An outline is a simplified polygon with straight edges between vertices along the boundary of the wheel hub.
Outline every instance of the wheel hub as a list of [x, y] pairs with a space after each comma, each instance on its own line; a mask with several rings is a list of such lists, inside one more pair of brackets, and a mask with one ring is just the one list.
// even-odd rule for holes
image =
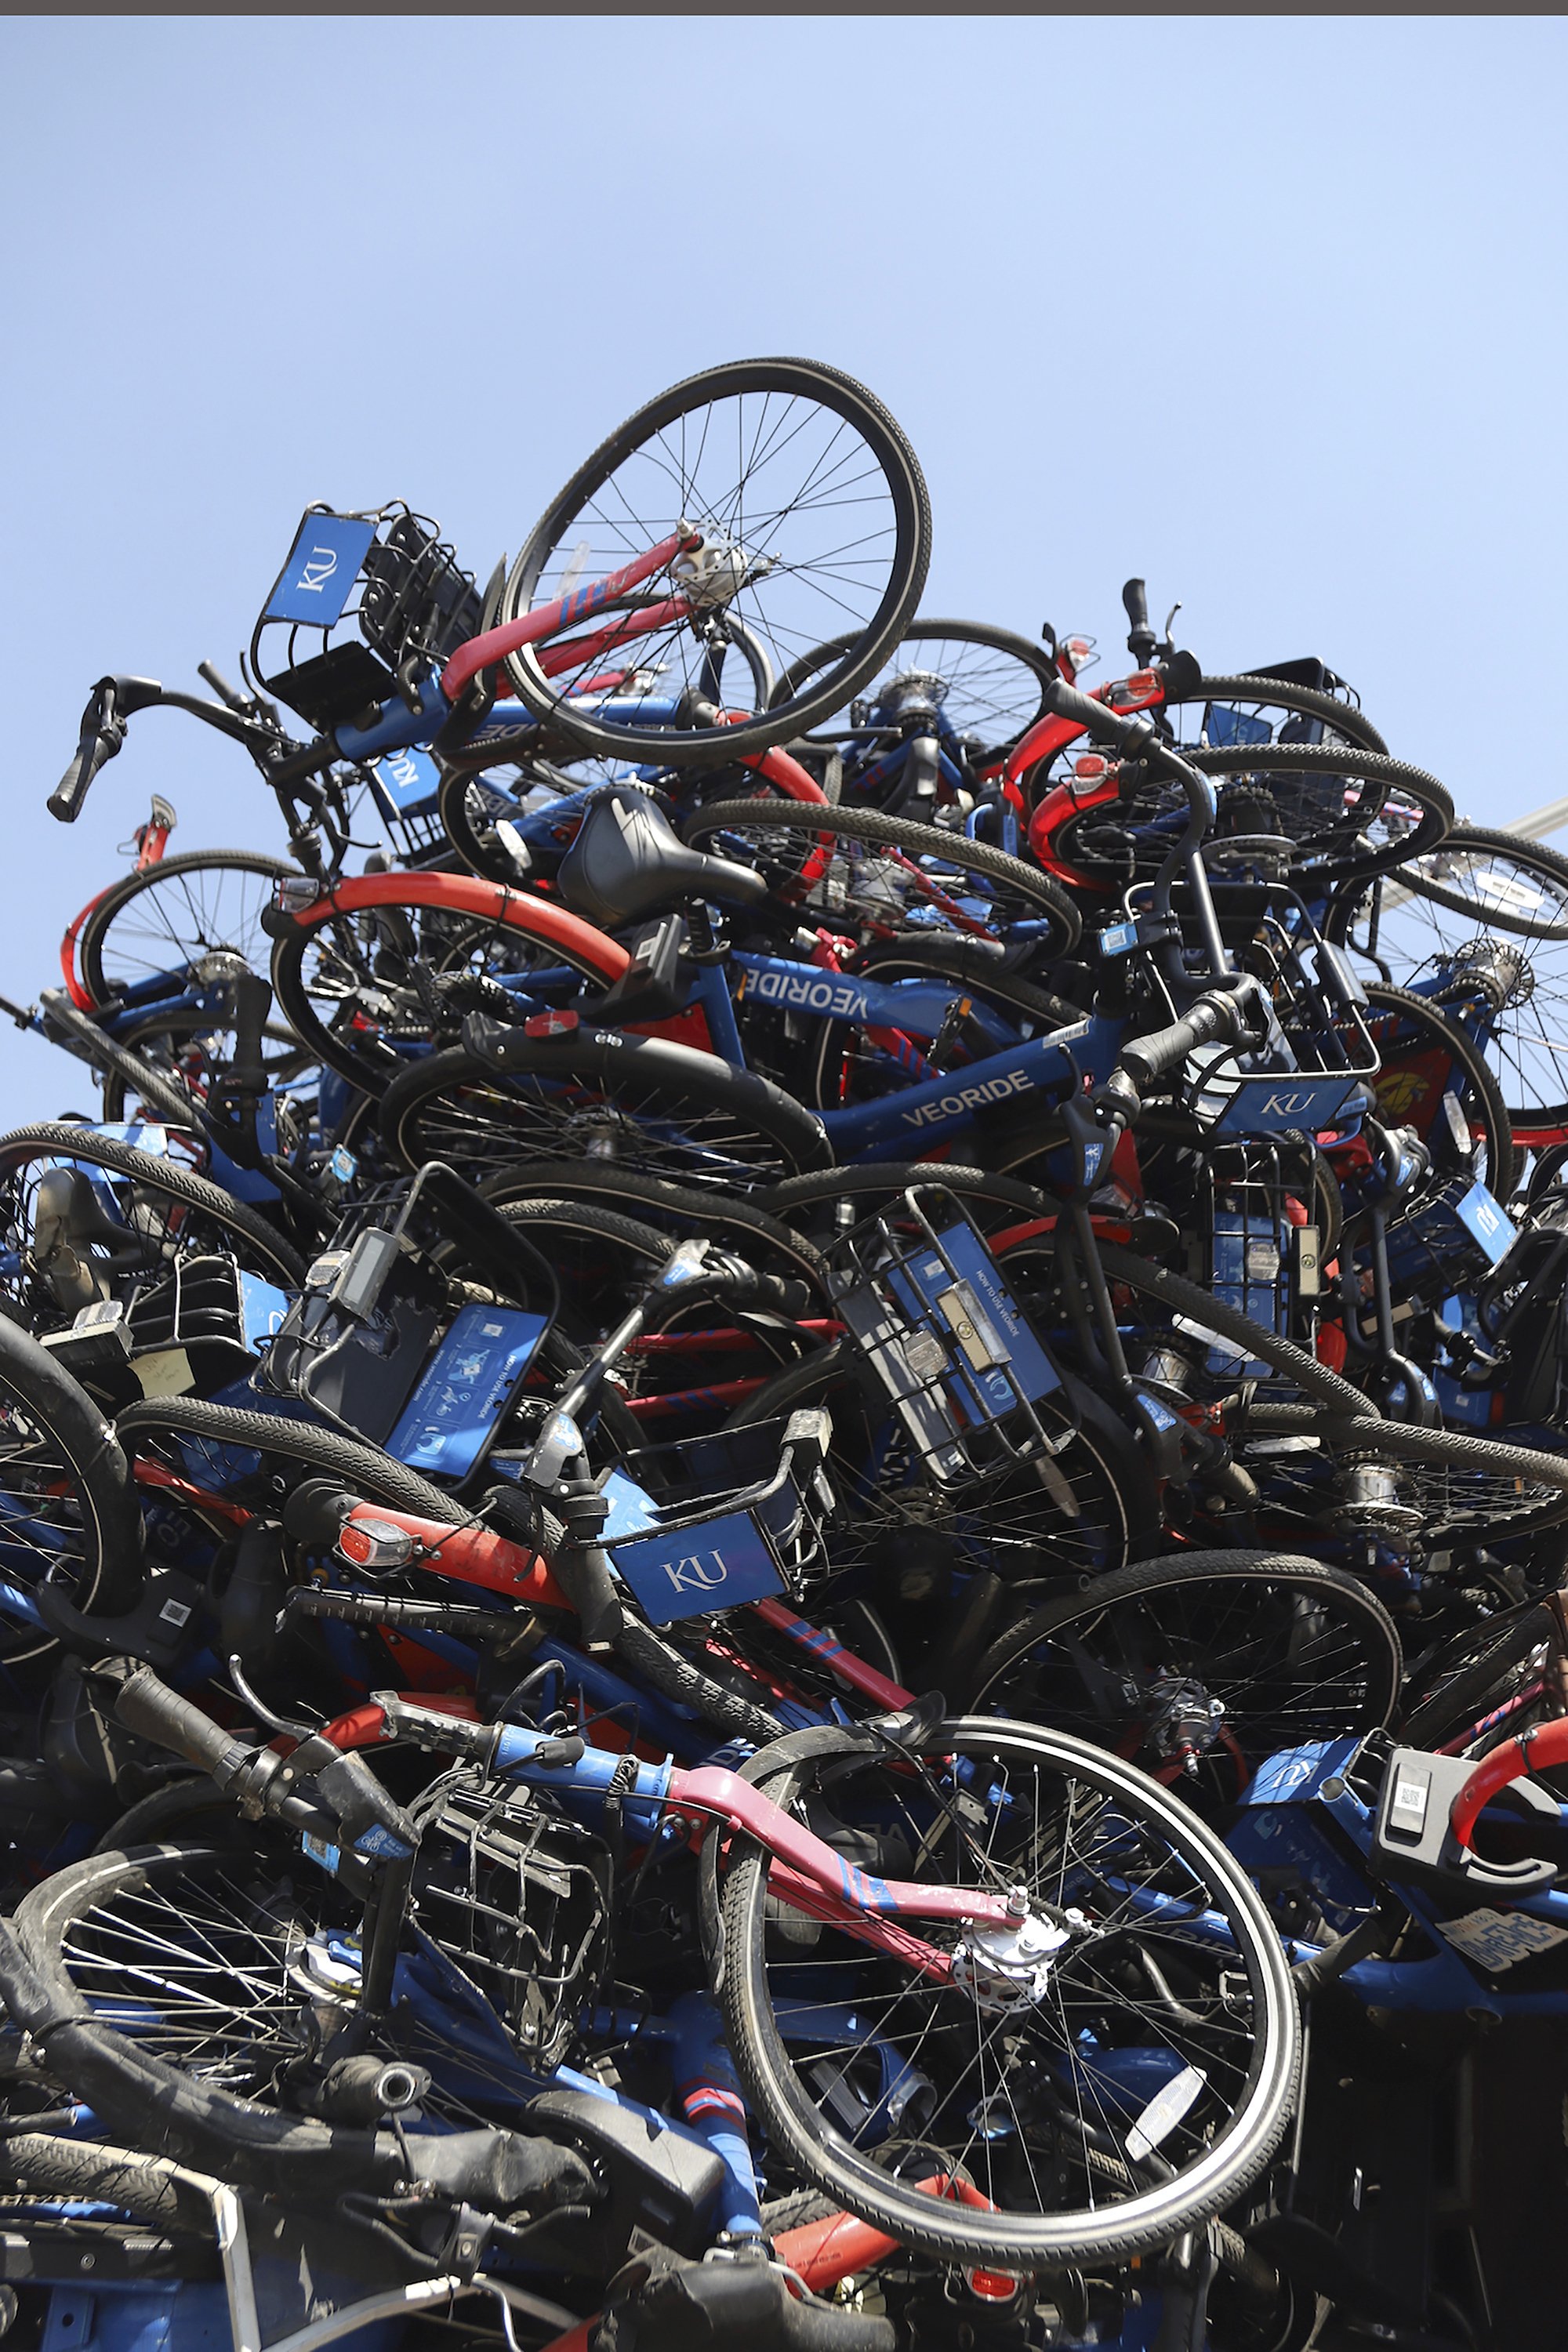
[[1009, 1899], [1008, 1921], [967, 1928], [955, 1948], [952, 1964], [954, 1981], [970, 1992], [982, 2010], [1000, 2015], [1038, 2002], [1045, 1995], [1054, 1960], [1072, 1938], [1077, 1915], [1065, 1914], [1068, 1924], [1060, 1924], [1032, 1909], [1026, 1895]]

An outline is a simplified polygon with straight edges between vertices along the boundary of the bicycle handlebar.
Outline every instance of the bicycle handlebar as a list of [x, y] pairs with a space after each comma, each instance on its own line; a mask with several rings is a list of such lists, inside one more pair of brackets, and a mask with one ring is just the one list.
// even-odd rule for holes
[[[114, 1717], [126, 1729], [187, 1759], [226, 1786], [246, 1769], [254, 1752], [251, 1747], [220, 1727], [204, 1710], [174, 1691], [148, 1665], [134, 1666], [122, 1682], [114, 1701]], [[108, 1671], [116, 1662], [109, 1660], [100, 1671]]]
[[1200, 1045], [1223, 1036], [1235, 1043], [1246, 1033], [1247, 1024], [1243, 1004], [1238, 994], [1214, 992], [1199, 996], [1187, 1013], [1163, 1029], [1149, 1033], [1122, 1047], [1119, 1066], [1141, 1094], [1161, 1076], [1182, 1064]]
[[77, 751], [46, 805], [59, 823], [75, 823], [97, 772], [120, 751], [125, 737], [125, 723], [116, 710], [116, 678], [102, 678], [94, 688], [83, 714]]
[[1141, 666], [1148, 662], [1155, 650], [1157, 639], [1150, 625], [1144, 580], [1133, 577], [1125, 583], [1121, 592], [1123, 604], [1129, 623], [1128, 647]]

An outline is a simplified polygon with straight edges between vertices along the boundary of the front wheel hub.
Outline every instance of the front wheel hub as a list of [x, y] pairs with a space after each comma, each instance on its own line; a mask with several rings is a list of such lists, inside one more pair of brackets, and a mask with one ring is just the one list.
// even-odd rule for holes
[[1045, 1995], [1053, 1963], [1063, 1948], [1072, 1941], [1072, 1928], [1030, 1911], [1015, 1921], [967, 1928], [953, 1953], [953, 1980], [971, 1993], [981, 2009], [1000, 2014], [1038, 2002]]

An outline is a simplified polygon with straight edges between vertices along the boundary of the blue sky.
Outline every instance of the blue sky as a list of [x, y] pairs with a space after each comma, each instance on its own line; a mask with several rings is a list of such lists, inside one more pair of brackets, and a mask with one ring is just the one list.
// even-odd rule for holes
[[[482, 577], [606, 429], [665, 383], [718, 358], [801, 351], [862, 376], [900, 417], [925, 464], [936, 521], [927, 612], [1092, 632], [1115, 659], [1122, 579], [1144, 572], [1158, 618], [1180, 596], [1179, 634], [1214, 671], [1316, 652], [1351, 677], [1394, 749], [1436, 772], [1478, 820], [1522, 812], [1566, 788], [1556, 740], [1563, 608], [1563, 22], [1531, 18], [634, 18], [10, 19], [0, 31], [7, 107], [4, 155], [5, 653], [12, 729], [0, 992], [26, 1000], [48, 981], [67, 917], [121, 867], [117, 850], [158, 788], [180, 808], [175, 846], [281, 844], [245, 759], [168, 714], [145, 717], [69, 833], [45, 815], [91, 679], [111, 668], [189, 685], [204, 654], [230, 670], [307, 500], [367, 507], [400, 496], [439, 519]], [[85, 1100], [69, 1065], [7, 1027], [0, 1036], [0, 1125]]]

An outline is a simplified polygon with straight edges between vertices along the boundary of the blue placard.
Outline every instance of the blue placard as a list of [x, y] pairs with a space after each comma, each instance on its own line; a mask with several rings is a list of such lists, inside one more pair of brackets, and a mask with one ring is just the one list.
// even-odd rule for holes
[[1315, 1076], [1294, 1073], [1276, 1077], [1243, 1078], [1215, 1124], [1218, 1132], [1260, 1134], [1291, 1131], [1318, 1132], [1331, 1126], [1360, 1080], [1342, 1073]]
[[[950, 1358], [953, 1372], [944, 1384], [971, 1419], [977, 1402], [994, 1418], [1015, 1409], [1021, 1398], [1033, 1402], [1060, 1386], [1058, 1377], [1031, 1329], [1020, 1314], [983, 1241], [967, 1223], [958, 1223], [940, 1234], [942, 1248], [959, 1278], [968, 1285], [980, 1309], [1006, 1350], [1006, 1365], [984, 1370], [969, 1361], [954, 1339]], [[926, 1309], [935, 1309], [940, 1326], [948, 1319], [939, 1303], [952, 1290], [952, 1276], [938, 1255], [921, 1251], [889, 1278], [896, 1292], [903, 1287], [905, 1304], [920, 1316], [912, 1294], [917, 1294]]]
[[747, 1512], [725, 1514], [686, 1528], [610, 1545], [614, 1565], [653, 1624], [691, 1616], [709, 1614], [782, 1592], [786, 1589], [770, 1551]]
[[378, 790], [394, 815], [409, 816], [426, 814], [436, 807], [441, 779], [434, 759], [427, 752], [412, 745], [375, 757], [371, 763]]
[[1125, 920], [1101, 929], [1099, 934], [1099, 943], [1101, 954], [1107, 957], [1118, 956], [1129, 952], [1137, 945], [1138, 938], [1137, 923], [1133, 920]]
[[411, 1468], [459, 1478], [471, 1469], [494, 1423], [533, 1353], [546, 1327], [544, 1318], [513, 1309], [469, 1304], [460, 1311], [430, 1361], [387, 1444], [386, 1450]]
[[302, 520], [287, 562], [265, 608], [265, 619], [330, 627], [340, 618], [376, 530], [375, 522], [324, 512], [307, 514]]
[[1482, 1181], [1477, 1181], [1458, 1202], [1456, 1212], [1461, 1223], [1486, 1253], [1492, 1265], [1500, 1263], [1517, 1236], [1518, 1230], [1510, 1216]]

